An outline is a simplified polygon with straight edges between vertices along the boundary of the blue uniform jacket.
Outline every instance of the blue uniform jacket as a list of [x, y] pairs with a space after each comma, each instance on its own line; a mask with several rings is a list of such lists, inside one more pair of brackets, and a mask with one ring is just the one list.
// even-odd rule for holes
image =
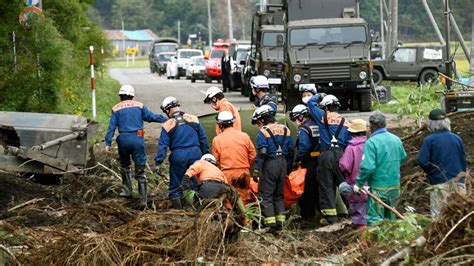
[[[287, 127], [287, 132], [286, 136], [285, 143], [283, 143], [284, 129], [286, 126], [277, 123], [273, 123], [263, 127], [257, 134], [257, 138], [256, 149], [266, 148], [266, 158], [274, 158], [276, 155], [277, 148], [274, 143], [269, 133], [265, 129], [265, 127], [269, 128], [272, 132], [276, 141], [280, 146], [281, 144], [282, 154], [287, 160], [287, 161], [291, 162], [291, 152], [293, 144], [293, 139], [290, 131]], [[263, 165], [265, 158], [262, 158], [262, 156], [258, 151], [255, 164], [256, 165], [255, 169], [260, 171], [263, 170]]]
[[166, 157], [168, 147], [173, 152], [174, 150], [190, 148], [191, 147], [199, 147], [202, 154], [209, 153], [208, 141], [203, 127], [199, 122], [197, 117], [189, 114], [181, 114], [181, 117], [185, 120], [179, 124], [176, 118], [172, 118], [164, 123], [160, 136], [157, 154], [155, 158], [156, 165], [161, 165]]
[[319, 147], [319, 128], [317, 124], [316, 124], [314, 120], [309, 118], [305, 120], [301, 126], [298, 129], [297, 153], [295, 159], [296, 162], [299, 162], [305, 159], [309, 159], [311, 156], [311, 152], [318, 151]]
[[[418, 159], [419, 166], [427, 173], [427, 180], [433, 185], [444, 183], [457, 176], [461, 172], [465, 172], [467, 164], [466, 156], [463, 142], [459, 136], [447, 130], [445, 131], [435, 132], [431, 134], [424, 139]], [[463, 178], [460, 182], [464, 182]]]
[[129, 100], [119, 102], [112, 108], [112, 112], [108, 128], [106, 133], [105, 140], [107, 146], [111, 146], [113, 137], [117, 126], [119, 133], [132, 133], [144, 129], [144, 125], [143, 121], [150, 122], [158, 122], [162, 123], [166, 121], [168, 117], [150, 112], [144, 104], [137, 101]]
[[267, 94], [266, 94], [261, 98], [257, 98], [254, 103], [256, 107], [260, 107], [264, 105], [268, 105], [271, 107], [277, 112], [277, 105], [275, 99], [274, 99], [270, 96]]
[[[328, 131], [324, 123], [324, 115], [325, 111], [318, 107], [318, 103], [320, 96], [317, 94], [310, 98], [307, 105], [314, 120], [319, 127], [320, 131], [320, 142], [321, 148], [327, 148], [331, 146], [331, 141], [332, 137], [335, 133], [341, 121], [342, 117], [338, 113], [334, 112], [327, 112], [329, 128], [330, 134]], [[350, 125], [346, 120], [337, 138], [339, 146], [345, 149], [348, 143], [352, 139], [347, 129]]]

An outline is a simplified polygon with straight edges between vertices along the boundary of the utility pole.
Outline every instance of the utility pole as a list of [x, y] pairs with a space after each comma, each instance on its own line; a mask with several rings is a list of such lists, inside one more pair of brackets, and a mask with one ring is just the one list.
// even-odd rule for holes
[[381, 53], [382, 59], [385, 59], [385, 49], [386, 45], [385, 38], [384, 19], [383, 2], [385, 0], [380, 0], [380, 37], [381, 49]]
[[180, 26], [181, 28], [180, 21], [179, 19], [177, 23], [178, 31], [178, 43], [180, 46], [181, 42], [181, 34], [180, 30], [181, 32]]
[[[444, 11], [445, 17], [445, 21], [446, 41], [446, 59], [445, 63], [446, 71], [446, 76], [451, 79], [451, 66], [450, 57], [451, 59], [450, 50], [450, 38], [451, 40], [450, 31], [450, 26], [451, 28], [450, 21], [450, 9], [449, 0], [445, 0], [445, 13]], [[448, 79], [446, 79], [446, 84], [448, 92], [449, 91], [451, 91], [451, 81]]]
[[228, 18], [229, 37], [230, 40], [232, 40], [234, 39], [233, 34], [232, 15], [232, 9], [231, 0], [227, 0]]
[[210, 0], [207, 0], [208, 19], [208, 28], [209, 46], [209, 50], [213, 49], [212, 48], [213, 43], [212, 40], [212, 24], [211, 9]]
[[390, 5], [391, 11], [391, 17], [390, 32], [391, 30], [390, 39], [391, 37], [390, 44], [390, 49], [392, 50], [397, 47], [398, 43], [398, 0], [391, 0], [391, 7]]
[[472, 33], [471, 52], [470, 69], [470, 85], [474, 85], [474, 16], [472, 19]]
[[125, 52], [126, 48], [125, 45], [125, 41], [124, 26], [124, 22], [122, 19], [121, 23], [122, 27], [122, 43], [124, 56], [125, 56]]

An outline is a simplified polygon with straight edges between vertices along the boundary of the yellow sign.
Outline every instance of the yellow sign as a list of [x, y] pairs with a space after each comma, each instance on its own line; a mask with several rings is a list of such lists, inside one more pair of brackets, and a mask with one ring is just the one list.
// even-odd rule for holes
[[132, 48], [126, 48], [126, 54], [131, 55], [136, 55], [138, 52], [138, 48], [134, 47]]

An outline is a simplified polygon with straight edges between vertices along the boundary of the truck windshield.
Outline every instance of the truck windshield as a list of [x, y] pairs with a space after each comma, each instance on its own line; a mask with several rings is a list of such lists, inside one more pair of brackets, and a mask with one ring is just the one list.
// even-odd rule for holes
[[171, 58], [172, 54], [160, 54], [158, 58], [159, 61], [168, 62], [172, 61], [171, 60]]
[[[283, 42], [284, 37], [283, 33], [277, 32], [266, 32], [265, 34], [264, 32], [262, 39], [262, 43], [264, 47], [276, 47], [277, 45], [277, 39], [278, 35], [282, 42]], [[282, 46], [284, 44], [282, 43], [278, 46]]]
[[323, 45], [327, 43], [333, 43], [348, 44], [353, 42], [356, 43], [366, 43], [367, 40], [365, 27], [361, 26], [339, 26], [335, 27], [313, 28], [292, 29], [290, 32], [290, 46], [303, 46], [308, 44]]
[[198, 56], [202, 55], [202, 53], [198, 51], [180, 51], [179, 56], [179, 58], [191, 58], [193, 56]]
[[210, 55], [209, 57], [214, 59], [218, 58], [222, 58], [224, 55], [224, 50], [212, 50]]
[[239, 65], [241, 61], [246, 61], [247, 56], [248, 52], [247, 50], [238, 50], [237, 53], [236, 57], [236, 61]]
[[160, 44], [155, 44], [155, 52], [156, 54], [164, 52], [175, 52], [178, 45], [173, 43], [158, 43]]

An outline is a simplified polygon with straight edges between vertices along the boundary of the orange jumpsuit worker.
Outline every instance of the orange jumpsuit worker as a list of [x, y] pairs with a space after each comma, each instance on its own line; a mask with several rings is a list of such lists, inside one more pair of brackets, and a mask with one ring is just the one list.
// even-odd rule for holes
[[[197, 161], [188, 168], [184, 176], [184, 180], [189, 180], [193, 177], [196, 177], [199, 185], [198, 195], [202, 198], [215, 198], [219, 196], [219, 192], [227, 187], [227, 182], [225, 177], [221, 170], [216, 166], [216, 161], [215, 157], [210, 154], [205, 154]], [[183, 189], [188, 189], [184, 186], [190, 182], [183, 182]]]
[[244, 204], [251, 202], [250, 179], [250, 169], [254, 162], [256, 155], [256, 150], [250, 138], [246, 133], [236, 130], [233, 126], [234, 122], [234, 118], [231, 113], [227, 111], [223, 111], [218, 114], [217, 119], [217, 125], [222, 133], [214, 138], [212, 142], [212, 153], [216, 158], [218, 163], [218, 167], [222, 170], [229, 184], [236, 188]]
[[[224, 96], [223, 92], [217, 87], [214, 86], [209, 88], [206, 92], [206, 96], [203, 103], [210, 104], [217, 112], [227, 111], [231, 112], [234, 118], [233, 127], [239, 131], [241, 131], [241, 124], [240, 115], [236, 107], [227, 100]], [[219, 125], [216, 125], [216, 135], [219, 135], [221, 132]]]

